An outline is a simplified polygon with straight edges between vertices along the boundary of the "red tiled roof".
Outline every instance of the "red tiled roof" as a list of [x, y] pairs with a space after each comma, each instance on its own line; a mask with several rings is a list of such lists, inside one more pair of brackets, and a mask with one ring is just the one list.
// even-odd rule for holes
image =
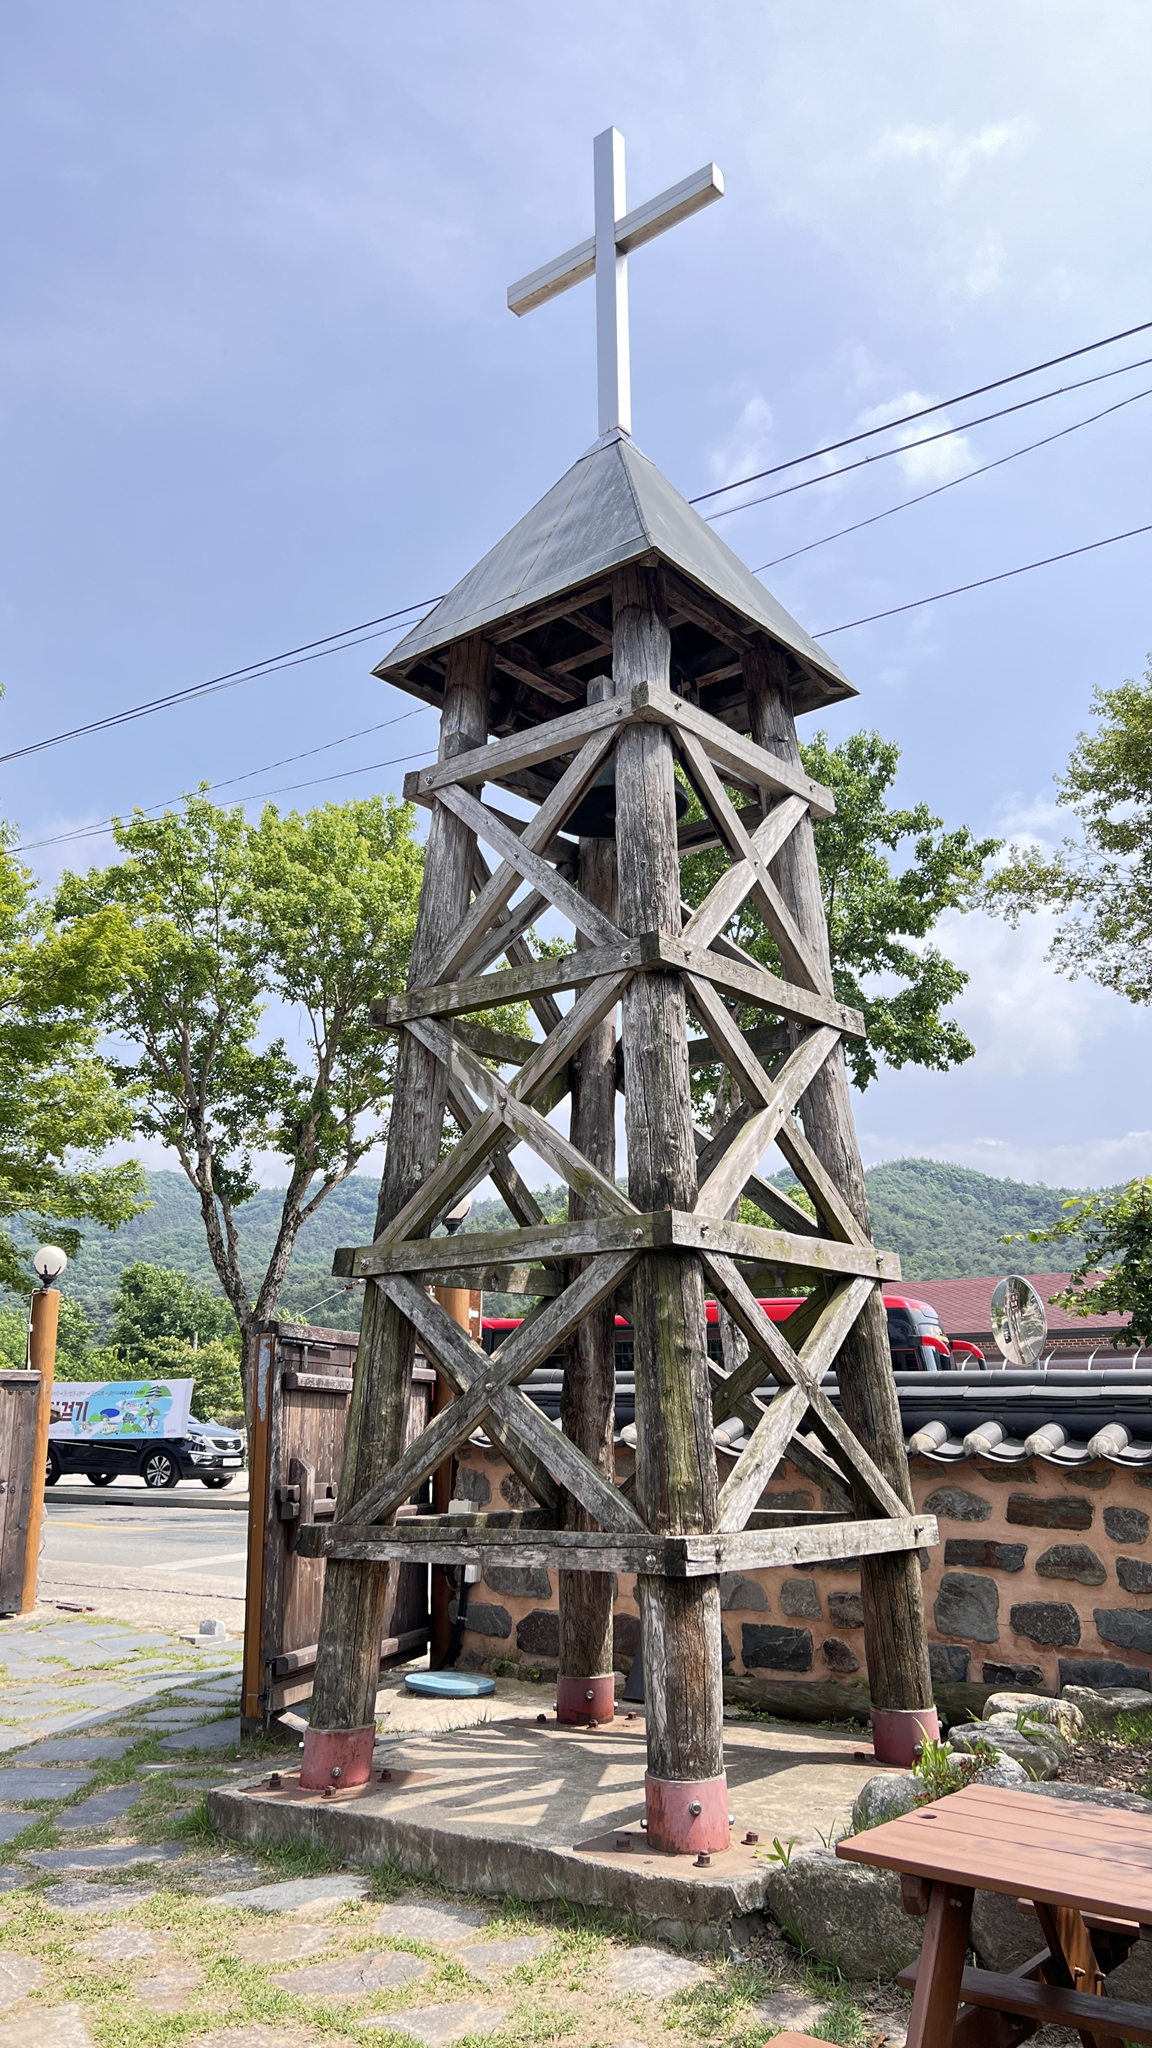
[[[906, 1282], [891, 1286], [886, 1291], [924, 1300], [936, 1309], [946, 1334], [960, 1336], [990, 1333], [990, 1301], [1001, 1275], [976, 1278]], [[1126, 1327], [1129, 1316], [1115, 1313], [1083, 1319], [1058, 1306], [1051, 1306], [1051, 1297], [1066, 1288], [1070, 1276], [1066, 1273], [1027, 1275], [1047, 1307], [1049, 1331], [1053, 1336], [1074, 1333], [1087, 1340], [1094, 1331], [1110, 1331]]]

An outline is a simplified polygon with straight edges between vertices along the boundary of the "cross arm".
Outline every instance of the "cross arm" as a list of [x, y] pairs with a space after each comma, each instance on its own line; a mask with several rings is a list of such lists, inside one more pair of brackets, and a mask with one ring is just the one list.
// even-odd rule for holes
[[[621, 217], [614, 228], [617, 253], [627, 254], [724, 195], [724, 179], [717, 166], [711, 162], [656, 197]], [[594, 235], [542, 266], [508, 288], [507, 297], [508, 309], [519, 317], [594, 275], [596, 248]]]

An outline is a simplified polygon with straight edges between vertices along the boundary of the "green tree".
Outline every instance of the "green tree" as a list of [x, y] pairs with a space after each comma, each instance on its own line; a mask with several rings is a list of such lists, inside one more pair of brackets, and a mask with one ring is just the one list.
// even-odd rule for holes
[[209, 1288], [196, 1282], [181, 1270], [138, 1261], [124, 1268], [119, 1277], [112, 1299], [111, 1344], [126, 1363], [153, 1363], [158, 1343], [174, 1340], [189, 1347], [214, 1341], [237, 1344], [237, 1321], [229, 1303]]
[[[115, 822], [114, 836], [122, 858], [109, 868], [63, 878], [56, 909], [64, 935], [104, 913], [126, 924], [133, 936], [129, 972], [109, 993], [104, 1021], [128, 1050], [118, 1067], [138, 1131], [172, 1148], [198, 1198], [210, 1256], [245, 1343], [245, 1390], [250, 1389], [255, 1324], [275, 1315], [293, 1245], [307, 1220], [383, 1136], [394, 1069], [395, 1039], [371, 1026], [371, 1004], [404, 986], [422, 865], [412, 807], [384, 797], [282, 816], [272, 806], [250, 827], [240, 809], [220, 810], [202, 792], [188, 799], [183, 813]], [[257, 1191], [257, 1154], [277, 1153], [289, 1167], [276, 1241], [262, 1276], [242, 1271], [235, 1211]], [[289, 1015], [287, 1033], [269, 1038], [262, 1024], [269, 996]]]
[[98, 1052], [99, 1019], [124, 970], [132, 936], [114, 906], [99, 906], [64, 932], [53, 925], [47, 906], [34, 896], [32, 874], [10, 854], [11, 829], [0, 824], [0, 1286], [25, 1293], [32, 1279], [25, 1252], [19, 1249], [8, 1226], [20, 1216], [26, 1235], [58, 1242], [72, 1254], [80, 1241], [79, 1220], [115, 1227], [139, 1211], [144, 1178], [136, 1161], [101, 1167], [98, 1157], [112, 1141], [128, 1137], [133, 1127], [133, 1102]]
[[1023, 914], [1052, 909], [1060, 918], [1048, 957], [1069, 979], [1085, 976], [1141, 1005], [1152, 1001], [1152, 667], [1141, 683], [1130, 679], [1118, 687], [1096, 689], [1090, 705], [1099, 722], [1095, 732], [1079, 734], [1063, 776], [1057, 778], [1057, 803], [1079, 819], [1080, 835], [1067, 837], [1052, 856], [1035, 849], [1019, 850], [987, 882], [982, 901], [1015, 927]]
[[201, 1421], [222, 1420], [243, 1410], [243, 1397], [238, 1346], [215, 1339], [195, 1346], [183, 1339], [170, 1337], [156, 1340], [151, 1350], [146, 1369], [148, 1377], [193, 1378], [192, 1415]]
[[[806, 772], [834, 792], [836, 815], [814, 827], [837, 998], [863, 1012], [867, 1035], [863, 1041], [844, 1041], [854, 1085], [863, 1089], [875, 1076], [881, 1061], [896, 1069], [910, 1063], [942, 1071], [973, 1056], [975, 1047], [945, 1010], [967, 983], [968, 976], [927, 939], [945, 910], [972, 908], [983, 873], [1000, 842], [976, 839], [965, 825], [949, 831], [923, 802], [910, 808], [889, 808], [887, 799], [900, 761], [900, 749], [874, 732], [856, 733], [834, 747], [820, 731], [801, 749]], [[777, 951], [752, 898], [748, 896], [726, 934], [765, 964], [779, 971]], [[695, 906], [727, 865], [726, 855], [712, 851], [683, 862], [684, 897]], [[701, 1077], [704, 1090], [716, 1085], [714, 1072]]]
[[[1062, 1206], [1066, 1213], [1053, 1225], [1026, 1233], [1027, 1243], [1049, 1244], [1067, 1239], [1078, 1239], [1082, 1247], [1080, 1258], [1070, 1274], [1068, 1287], [1050, 1299], [1084, 1319], [1116, 1312], [1130, 1317], [1129, 1327], [1116, 1333], [1113, 1344], [1127, 1342], [1134, 1335], [1142, 1344], [1152, 1342], [1152, 1178], [1139, 1178], [1121, 1188], [1067, 1200]], [[1024, 1242], [1023, 1236], [1007, 1241]]]

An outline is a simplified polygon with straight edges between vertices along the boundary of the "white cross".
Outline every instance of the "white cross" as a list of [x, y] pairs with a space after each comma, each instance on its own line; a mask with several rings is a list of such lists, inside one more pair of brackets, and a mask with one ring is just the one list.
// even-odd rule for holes
[[631, 433], [627, 254], [725, 194], [721, 171], [712, 162], [632, 213], [626, 213], [624, 137], [612, 127], [594, 139], [595, 235], [514, 284], [507, 292], [508, 308], [519, 317], [594, 274], [596, 283], [597, 362], [599, 433], [603, 435], [617, 428]]

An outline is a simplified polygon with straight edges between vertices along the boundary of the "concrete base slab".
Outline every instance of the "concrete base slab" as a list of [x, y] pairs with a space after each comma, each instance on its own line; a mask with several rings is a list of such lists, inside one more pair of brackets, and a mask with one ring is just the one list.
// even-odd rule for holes
[[394, 1863], [409, 1876], [432, 1875], [450, 1889], [539, 1900], [565, 1899], [625, 1911], [667, 1941], [703, 1950], [738, 1945], [763, 1907], [774, 1838], [809, 1848], [848, 1828], [852, 1800], [875, 1759], [861, 1765], [859, 1742], [795, 1724], [736, 1726], [727, 1732], [726, 1757], [733, 1828], [732, 1846], [701, 1869], [692, 1857], [656, 1854], [641, 1831], [646, 1760], [643, 1723], [618, 1715], [614, 1723], [589, 1731], [523, 1719], [410, 1739], [377, 1749], [371, 1782], [346, 1792], [302, 1794], [290, 1773], [272, 1790], [266, 1778], [215, 1788], [209, 1795], [210, 1816], [226, 1835], [261, 1846], [308, 1843], [351, 1864]]

